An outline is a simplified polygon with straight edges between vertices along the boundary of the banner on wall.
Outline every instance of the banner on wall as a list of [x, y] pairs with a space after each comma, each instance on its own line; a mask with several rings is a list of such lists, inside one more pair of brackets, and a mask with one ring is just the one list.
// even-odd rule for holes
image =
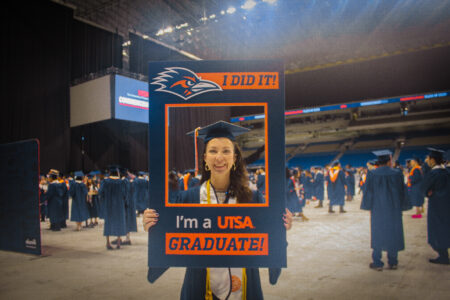
[[[286, 267], [286, 234], [282, 218], [285, 208], [285, 189], [284, 70], [282, 61], [180, 61], [175, 62], [149, 62], [149, 120], [149, 153], [150, 193], [149, 206], [159, 213], [158, 223], [149, 231], [148, 254], [148, 267]], [[169, 154], [173, 152], [170, 147], [190, 147], [194, 145], [181, 145], [177, 140], [170, 140], [171, 132], [177, 125], [177, 120], [171, 120], [171, 111], [198, 107], [213, 111], [219, 108], [236, 106], [247, 107], [264, 113], [264, 126], [256, 131], [251, 128], [247, 134], [257, 134], [264, 146], [265, 160], [265, 179], [264, 200], [260, 203], [212, 204], [170, 202], [169, 175]], [[193, 128], [185, 128], [186, 133], [198, 127], [194, 124]]]

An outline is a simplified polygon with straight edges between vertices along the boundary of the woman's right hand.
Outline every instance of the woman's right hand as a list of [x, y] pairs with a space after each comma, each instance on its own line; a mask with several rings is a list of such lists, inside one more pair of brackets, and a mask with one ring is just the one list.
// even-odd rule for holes
[[154, 226], [157, 223], [159, 215], [154, 209], [148, 209], [148, 208], [144, 211], [143, 218], [143, 226], [145, 231], [148, 232], [150, 228]]

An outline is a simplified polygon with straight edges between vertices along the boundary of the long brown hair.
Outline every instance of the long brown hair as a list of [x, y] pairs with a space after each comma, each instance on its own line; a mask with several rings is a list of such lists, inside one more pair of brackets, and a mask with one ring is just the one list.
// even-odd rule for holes
[[[236, 197], [238, 203], [247, 203], [251, 202], [252, 198], [252, 192], [249, 187], [248, 184], [249, 179], [244, 160], [243, 161], [242, 153], [238, 144], [232, 141], [234, 148], [234, 153], [236, 156], [235, 167], [232, 167], [230, 171], [230, 184], [229, 189], [230, 197]], [[201, 176], [202, 174], [201, 184], [211, 178], [211, 171], [207, 171], [205, 168], [206, 163], [204, 159], [202, 159], [201, 170]], [[204, 148], [203, 155], [204, 158], [207, 148], [207, 143]]]

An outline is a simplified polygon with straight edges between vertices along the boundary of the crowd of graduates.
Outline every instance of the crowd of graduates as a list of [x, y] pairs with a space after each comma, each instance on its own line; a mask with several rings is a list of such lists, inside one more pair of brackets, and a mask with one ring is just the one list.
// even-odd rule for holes
[[[333, 206], [339, 206], [339, 213], [345, 213], [345, 201], [352, 201], [357, 187], [362, 195], [361, 209], [371, 210], [371, 225], [373, 256], [372, 268], [379, 269], [383, 266], [380, 257], [383, 250], [388, 252], [389, 265], [394, 269], [398, 263], [397, 252], [404, 249], [403, 227], [401, 217], [401, 212], [415, 207], [414, 219], [420, 219], [424, 211], [425, 198], [428, 198], [428, 242], [439, 254], [438, 259], [429, 261], [448, 264], [448, 248], [450, 244], [450, 171], [441, 166], [445, 163], [444, 156], [441, 152], [433, 150], [424, 162], [418, 157], [409, 158], [404, 167], [397, 163], [386, 162], [387, 153], [381, 153], [378, 158], [368, 162], [366, 167], [354, 168], [347, 164], [344, 169], [337, 160], [326, 166], [314, 166], [303, 171], [300, 167], [286, 168], [286, 206], [295, 217], [300, 217], [304, 222], [309, 220], [304, 213], [304, 206], [312, 202], [316, 202], [315, 208], [324, 208], [324, 200], [328, 199], [328, 213], [335, 213]], [[41, 177], [41, 217], [44, 222], [46, 216], [50, 221], [50, 229], [57, 231], [67, 227], [66, 222], [69, 218], [69, 197], [72, 197], [70, 221], [77, 222], [76, 230], [81, 230], [83, 221], [87, 228], [97, 226], [99, 218], [104, 219], [104, 233], [107, 249], [113, 249], [111, 244], [122, 245], [131, 244], [130, 233], [137, 231], [136, 217], [147, 208], [148, 190], [148, 174], [141, 172], [134, 173], [113, 168], [104, 174], [93, 172], [86, 175], [79, 171], [67, 178], [55, 170], [51, 170], [48, 175]], [[193, 170], [188, 170], [184, 173], [175, 171], [169, 172], [169, 202], [174, 203], [180, 191], [187, 190], [200, 184], [200, 176]], [[252, 169], [248, 169], [250, 188], [259, 191], [264, 197], [266, 192], [266, 176], [263, 168]], [[110, 242], [109, 236], [117, 236], [116, 240]], [[126, 236], [125, 242], [121, 240], [121, 236]], [[447, 163], [449, 159], [447, 151]]]
[[[99, 217], [104, 220], [103, 234], [106, 238], [106, 246], [109, 250], [113, 249], [112, 244], [116, 244], [116, 248], [120, 249], [120, 245], [131, 245], [130, 233], [137, 231], [136, 215], [143, 212], [147, 206], [148, 192], [148, 175], [144, 172], [132, 173], [126, 170], [121, 171], [115, 167], [103, 173], [95, 171], [85, 175], [80, 171], [74, 172], [73, 176], [65, 176], [57, 170], [51, 169], [47, 176], [41, 176], [40, 187], [40, 207], [41, 221], [45, 221], [47, 217], [50, 222], [50, 230], [59, 231], [63, 228], [67, 228], [66, 222], [69, 218], [69, 196], [72, 200], [70, 210], [70, 221], [75, 222], [77, 231], [81, 230], [84, 221], [86, 229], [97, 226]], [[109, 236], [117, 236], [116, 240], [110, 242]], [[120, 240], [122, 236], [126, 236], [125, 241]]]

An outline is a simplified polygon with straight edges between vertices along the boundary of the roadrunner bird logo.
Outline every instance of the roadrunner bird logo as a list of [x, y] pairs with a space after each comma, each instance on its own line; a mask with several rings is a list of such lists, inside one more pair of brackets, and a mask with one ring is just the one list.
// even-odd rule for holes
[[158, 91], [170, 93], [182, 98], [182, 99], [187, 100], [202, 93], [214, 91], [222, 91], [221, 87], [214, 82], [207, 80], [203, 80], [190, 70], [185, 68], [177, 67], [168, 67], [155, 78], [151, 84], [157, 84], [162, 86], [154, 91]]

